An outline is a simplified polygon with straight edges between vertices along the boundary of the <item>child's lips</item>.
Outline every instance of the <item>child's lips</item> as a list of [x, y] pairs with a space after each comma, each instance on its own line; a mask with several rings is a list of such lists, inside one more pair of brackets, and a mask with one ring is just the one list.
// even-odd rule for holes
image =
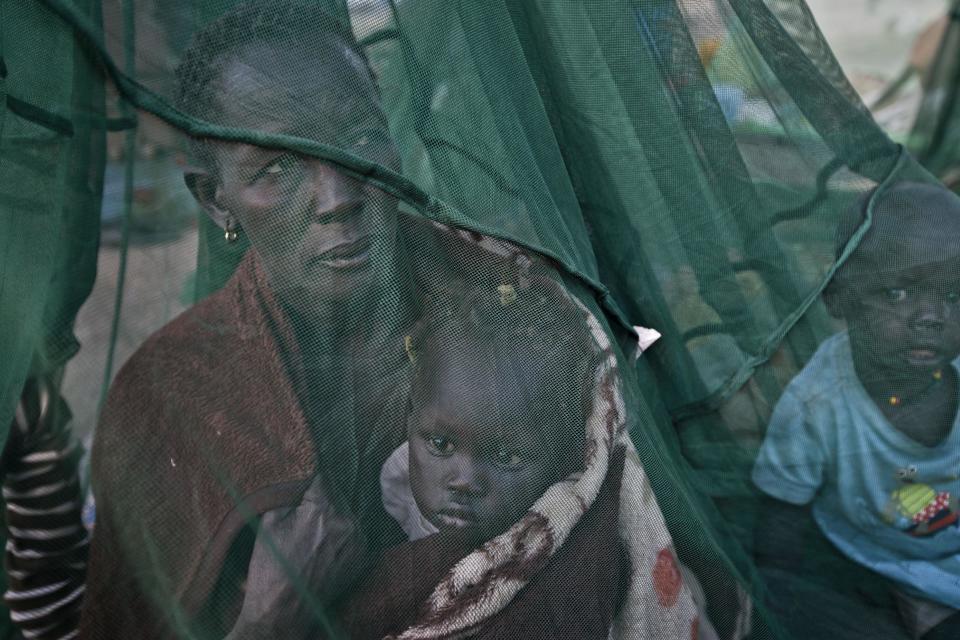
[[925, 346], [915, 347], [908, 350], [907, 353], [908, 360], [916, 364], [927, 364], [939, 362], [940, 358], [940, 353], [936, 348]]
[[479, 523], [476, 513], [468, 510], [453, 508], [449, 508], [438, 512], [438, 518], [445, 526], [456, 528], [466, 528], [475, 526]]

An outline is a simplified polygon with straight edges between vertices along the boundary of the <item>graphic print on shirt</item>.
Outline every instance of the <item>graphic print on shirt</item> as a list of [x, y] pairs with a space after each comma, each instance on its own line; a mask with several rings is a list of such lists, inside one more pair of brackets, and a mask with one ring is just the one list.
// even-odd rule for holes
[[892, 491], [883, 513], [883, 517], [886, 522], [912, 536], [921, 537], [933, 536], [951, 526], [960, 526], [960, 504], [956, 495], [952, 495], [949, 491], [941, 491], [928, 484], [917, 481], [918, 465], [912, 464], [897, 469], [895, 475], [900, 485]]

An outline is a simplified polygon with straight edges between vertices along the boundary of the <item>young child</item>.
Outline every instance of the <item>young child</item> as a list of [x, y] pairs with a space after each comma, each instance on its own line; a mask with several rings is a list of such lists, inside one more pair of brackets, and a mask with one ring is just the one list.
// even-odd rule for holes
[[[360, 600], [380, 607], [375, 613], [354, 600], [347, 631], [359, 640], [401, 632], [417, 621], [422, 605], [456, 562], [523, 519], [533, 504], [553, 485], [583, 468], [586, 420], [592, 393], [590, 374], [597, 361], [586, 326], [552, 287], [540, 285], [519, 292], [510, 285], [469, 294], [448, 313], [439, 313], [412, 335], [408, 350], [414, 365], [406, 442], [391, 455], [380, 474], [384, 507], [401, 525], [412, 542], [394, 549]], [[581, 535], [572, 535], [556, 554], [538, 562], [549, 562], [501, 615], [485, 623], [482, 637], [504, 637], [526, 626], [548, 636], [606, 639], [628, 578], [629, 566], [616, 533], [619, 482], [609, 482], [579, 525]], [[574, 617], [564, 599], [585, 593], [590, 593]], [[384, 591], [402, 591], [405, 597], [386, 608]], [[531, 528], [545, 525], [538, 519], [526, 518]], [[494, 580], [488, 589], [504, 588]], [[526, 569], [518, 565], [516, 580]]]
[[[798, 507], [812, 504], [812, 516], [820, 531], [843, 555], [871, 571], [858, 587], [876, 583], [878, 574], [889, 581], [913, 637], [960, 638], [960, 535], [957, 497], [960, 493], [960, 429], [957, 414], [958, 388], [957, 358], [960, 353], [960, 198], [941, 187], [904, 181], [876, 194], [871, 227], [824, 294], [830, 313], [846, 321], [847, 330], [828, 339], [788, 387], [776, 407], [752, 475], [755, 485], [777, 501]], [[771, 525], [769, 518], [757, 537], [777, 538], [780, 556], [794, 556], [801, 547], [789, 524]], [[861, 632], [852, 637], [890, 637], [876, 632], [876, 617], [849, 608], [836, 613]], [[841, 250], [864, 219], [865, 200], [857, 215], [842, 224], [838, 238]], [[825, 578], [835, 583], [857, 574], [857, 567], [836, 570]]]
[[[450, 629], [468, 629], [475, 638], [538, 637], [608, 640], [612, 627], [621, 630], [615, 637], [717, 637], [704, 618], [699, 618], [682, 585], [691, 583], [668, 549], [650, 551], [652, 537], [637, 523], [625, 540], [620, 486], [637, 487], [636, 462], [625, 458], [626, 445], [618, 444], [622, 414], [613, 355], [591, 333], [603, 329], [553, 281], [534, 277], [523, 286], [503, 285], [485, 288], [432, 321], [412, 336], [407, 348], [414, 366], [406, 441], [382, 466], [381, 485], [385, 510], [399, 522], [411, 541], [392, 549], [340, 610], [349, 638], [364, 639], [450, 637]], [[582, 491], [592, 483], [598, 492]]]
[[590, 339], [583, 324], [559, 317], [560, 301], [529, 291], [518, 301], [512, 288], [506, 288], [504, 294], [494, 291], [467, 299], [461, 308], [423, 328], [411, 343], [414, 371], [406, 442], [387, 461], [380, 476], [386, 510], [401, 524], [411, 541], [444, 530], [464, 529], [479, 543], [506, 531], [551, 486], [582, 466], [585, 422], [590, 399]]

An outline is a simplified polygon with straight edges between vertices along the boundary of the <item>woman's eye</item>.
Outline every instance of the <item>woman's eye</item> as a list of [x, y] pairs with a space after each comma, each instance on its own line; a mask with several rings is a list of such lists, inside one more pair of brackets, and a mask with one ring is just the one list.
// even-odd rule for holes
[[504, 449], [499, 451], [498, 451], [495, 457], [497, 464], [504, 467], [513, 468], [518, 467], [523, 464], [523, 459], [519, 452], [512, 450]]
[[884, 290], [884, 297], [888, 302], [897, 303], [904, 302], [908, 296], [907, 290], [903, 288], [890, 288]]
[[359, 156], [367, 158], [378, 158], [390, 146], [389, 137], [385, 133], [377, 131], [365, 131], [354, 138], [349, 147], [352, 152]]
[[442, 436], [432, 436], [427, 438], [427, 442], [430, 450], [440, 455], [448, 455], [452, 453], [454, 449], [454, 443], [449, 439]]
[[254, 181], [264, 178], [278, 179], [290, 174], [291, 170], [295, 168], [299, 162], [298, 158], [290, 154], [283, 154], [264, 166], [254, 177]]

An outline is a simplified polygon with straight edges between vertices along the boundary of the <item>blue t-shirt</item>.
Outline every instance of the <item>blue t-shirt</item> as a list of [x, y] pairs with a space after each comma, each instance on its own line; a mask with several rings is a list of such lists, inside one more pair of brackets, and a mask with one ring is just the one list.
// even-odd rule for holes
[[813, 515], [821, 530], [840, 550], [855, 561], [906, 586], [911, 591], [954, 608], [960, 608], [960, 509], [957, 498], [960, 493], [960, 423], [957, 417], [947, 438], [935, 447], [924, 446], [894, 428], [864, 390], [854, 370], [848, 335], [840, 332], [823, 343], [807, 365], [788, 386], [774, 410], [767, 433], [753, 471], [753, 482], [764, 492], [780, 500], [800, 506], [813, 500]]

